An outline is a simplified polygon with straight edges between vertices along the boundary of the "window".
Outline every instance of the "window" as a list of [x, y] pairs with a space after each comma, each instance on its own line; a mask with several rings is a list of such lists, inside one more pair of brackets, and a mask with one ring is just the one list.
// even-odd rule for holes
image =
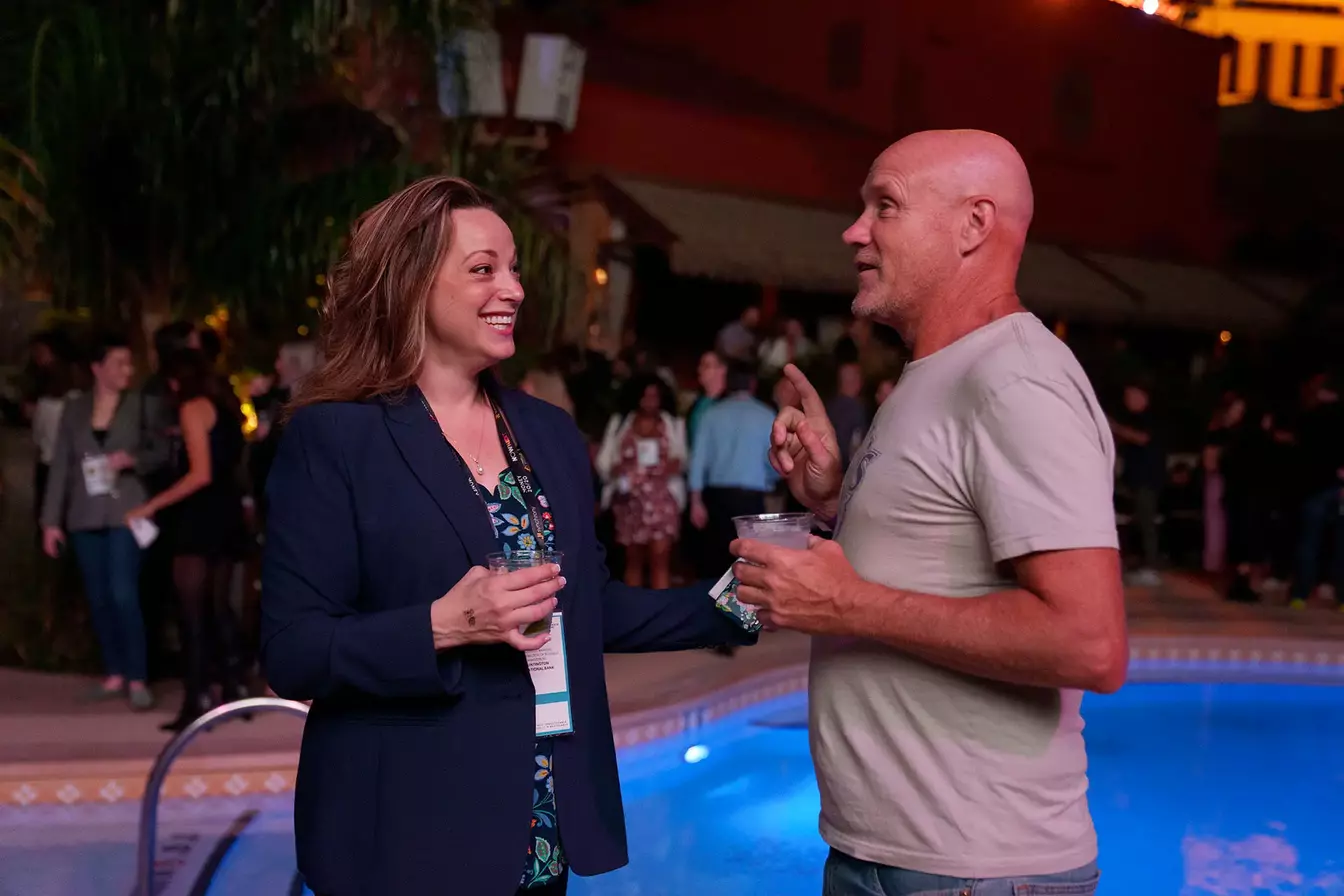
[[1293, 47], [1290, 89], [1290, 95], [1295, 98], [1300, 97], [1302, 88], [1302, 74], [1304, 58], [1304, 45], [1298, 44]]
[[1235, 41], [1231, 41], [1228, 53], [1227, 81], [1225, 92], [1229, 94], [1237, 94], [1240, 90], [1240, 62], [1241, 44]]
[[1273, 44], [1266, 42], [1261, 42], [1258, 48], [1258, 55], [1255, 94], [1257, 98], [1267, 98], [1270, 92], [1273, 56]]
[[830, 88], [838, 90], [852, 89], [861, 86], [863, 65], [862, 54], [862, 26], [857, 20], [832, 25], [829, 34], [827, 60], [827, 78]]
[[1335, 98], [1335, 88], [1337, 77], [1337, 49], [1332, 46], [1322, 47], [1320, 80], [1318, 94], [1319, 98], [1328, 100]]

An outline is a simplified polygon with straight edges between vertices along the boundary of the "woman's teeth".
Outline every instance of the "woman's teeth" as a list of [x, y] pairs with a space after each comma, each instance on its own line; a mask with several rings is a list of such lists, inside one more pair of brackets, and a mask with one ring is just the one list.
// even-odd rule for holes
[[482, 317], [487, 324], [497, 329], [503, 330], [507, 330], [513, 325], [514, 319], [514, 315], [490, 315]]

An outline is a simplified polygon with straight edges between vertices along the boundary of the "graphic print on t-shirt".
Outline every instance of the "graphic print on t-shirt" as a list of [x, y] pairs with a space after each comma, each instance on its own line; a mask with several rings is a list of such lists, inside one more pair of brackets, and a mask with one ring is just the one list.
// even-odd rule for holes
[[852, 481], [848, 482], [843, 492], [838, 510], [834, 535], [838, 536], [843, 526], [846, 510], [853, 495], [859, 488], [867, 472], [868, 467], [881, 456], [882, 452], [873, 446], [870, 434], [862, 448], [862, 453], [854, 463], [854, 467], [851, 477]]

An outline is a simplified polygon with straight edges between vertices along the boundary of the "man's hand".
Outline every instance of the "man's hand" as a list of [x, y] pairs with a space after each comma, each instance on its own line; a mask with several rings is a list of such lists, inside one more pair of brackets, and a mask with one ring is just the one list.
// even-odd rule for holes
[[704, 530], [708, 524], [709, 520], [709, 514], [703, 500], [699, 494], [693, 494], [691, 500], [690, 520], [693, 526], [698, 530]]
[[43, 549], [45, 554], [52, 559], [59, 558], [65, 544], [65, 533], [58, 527], [44, 527], [43, 532]]
[[811, 634], [851, 634], [852, 613], [847, 612], [863, 582], [850, 564], [839, 544], [811, 536], [807, 551], [793, 550], [748, 540], [735, 540], [729, 550], [745, 562], [736, 565], [735, 574], [739, 582], [737, 596], [744, 603], [758, 607], [758, 617], [766, 628], [787, 628]]
[[787, 482], [794, 497], [824, 520], [833, 521], [837, 511], [843, 478], [837, 439], [820, 396], [801, 371], [793, 363], [784, 367], [784, 375], [800, 396], [801, 408], [786, 405], [780, 411], [773, 426], [769, 456], [772, 466]]

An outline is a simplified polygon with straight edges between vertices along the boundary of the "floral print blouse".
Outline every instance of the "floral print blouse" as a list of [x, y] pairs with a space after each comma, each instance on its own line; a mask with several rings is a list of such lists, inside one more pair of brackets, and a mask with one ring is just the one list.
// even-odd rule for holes
[[[535, 763], [531, 828], [532, 834], [520, 883], [521, 890], [540, 887], [552, 882], [563, 873], [566, 863], [558, 834], [552, 763], [552, 747], [550, 738], [538, 738], [535, 747]], [[500, 476], [498, 487], [485, 496], [497, 539], [504, 553], [538, 550], [528, 519], [528, 507], [516, 485], [512, 472], [506, 469]], [[545, 535], [547, 542], [541, 549], [554, 549], [554, 528], [547, 526]], [[537, 481], [537, 499], [542, 508], [550, 507]]]

